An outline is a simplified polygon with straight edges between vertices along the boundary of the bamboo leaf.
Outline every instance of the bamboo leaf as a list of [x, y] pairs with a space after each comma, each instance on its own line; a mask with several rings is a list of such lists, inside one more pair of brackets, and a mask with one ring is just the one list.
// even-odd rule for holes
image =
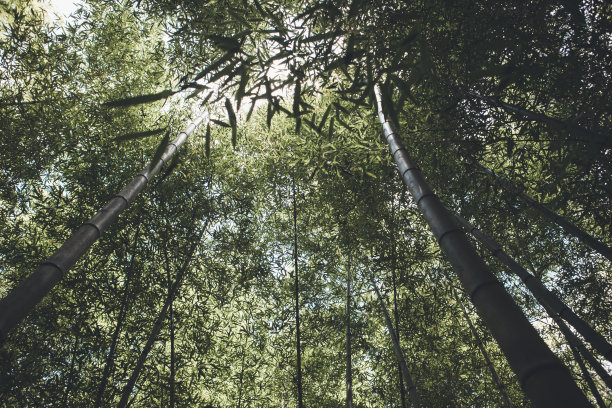
[[346, 33], [345, 31], [341, 30], [336, 30], [338, 31], [316, 34], [301, 40], [302, 43], [316, 42], [318, 41], [330, 39], [335, 38]]
[[252, 98], [252, 102], [248, 112], [247, 114], [246, 121], [248, 122], [250, 119], [254, 110], [256, 103], [256, 99]]
[[272, 103], [268, 103], [267, 108], [267, 116], [266, 121], [268, 129], [270, 129], [272, 119], [274, 114], [273, 105]]
[[242, 69], [239, 85], [236, 94], [237, 110], [241, 109], [240, 108], [241, 102], [244, 96], [247, 83], [249, 78], [248, 71], [249, 70], [245, 69], [243, 71]]
[[301, 90], [301, 81], [298, 79], [295, 86], [293, 102], [293, 115], [295, 116], [296, 124], [296, 133], [299, 133], [301, 126], [300, 108]]
[[165, 90], [158, 93], [141, 95], [132, 97], [109, 101], [102, 105], [110, 107], [125, 107], [154, 102], [159, 100], [164, 99], [174, 94], [176, 92], [172, 90]]
[[382, 100], [385, 111], [390, 117], [394, 124], [399, 128], [399, 122], [397, 112], [395, 108], [393, 100], [391, 95], [389, 91], [388, 83], [381, 86], [381, 92]]
[[211, 119], [212, 122], [218, 125], [224, 127], [229, 128], [232, 126], [228, 124], [227, 123], [217, 119]]
[[225, 105], [228, 115], [228, 116], [232, 131], [232, 145], [234, 149], [236, 147], [237, 133], [237, 118], [231, 103], [229, 99], [227, 97], [225, 101]]
[[116, 137], [115, 136], [114, 140], [120, 142], [129, 140], [145, 138], [151, 136], [164, 132], [167, 128], [159, 128], [147, 131], [130, 133]]
[[205, 154], [208, 159], [210, 156], [210, 151], [211, 133], [210, 122], [207, 123], [205, 138]]
[[169, 143], [170, 139], [170, 131], [168, 130], [161, 141], [156, 150], [151, 161], [150, 166], [152, 168], [156, 166], [159, 161], [160, 161], [163, 154]]
[[206, 89], [209, 87], [201, 86], [202, 87], [197, 89], [185, 98], [186, 100], [189, 99], [196, 97], [199, 94]]
[[179, 150], [174, 156], [171, 161], [169, 165], [162, 176], [160, 178], [157, 183], [158, 184], [164, 181], [175, 169], [182, 161], [182, 154]]
[[207, 95], [203, 100], [201, 104], [201, 106], [203, 106], [209, 101], [212, 96], [214, 92], [215, 91], [211, 91], [211, 92], [207, 94]]
[[263, 18], [266, 19], [268, 16], [268, 14], [266, 13], [258, 0], [253, 0], [253, 2], [258, 11]]
[[236, 38], [218, 35], [207, 35], [206, 38], [212, 41], [216, 46], [222, 50], [227, 52], [234, 53], [238, 51], [241, 45], [239, 41]]
[[226, 53], [211, 63], [194, 78], [194, 82], [202, 78], [211, 72], [217, 69], [224, 63], [228, 61], [232, 58], [233, 54], [231, 53]]
[[331, 111], [332, 106], [331, 102], [326, 109], [326, 110], [318, 127], [318, 132], [320, 133], [322, 130], [328, 118]]

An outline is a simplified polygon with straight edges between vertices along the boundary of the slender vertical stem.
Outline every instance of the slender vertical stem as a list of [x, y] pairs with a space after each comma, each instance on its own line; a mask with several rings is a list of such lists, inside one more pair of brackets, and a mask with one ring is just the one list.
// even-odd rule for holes
[[[395, 331], [397, 335], [398, 344], [401, 348], [401, 344], [399, 332], [399, 318], [397, 296], [396, 268], [397, 262], [397, 252], [395, 234], [395, 211], [394, 198], [392, 204], [391, 224], [390, 226], [392, 243], [391, 252], [392, 250], [391, 259], [391, 268], [393, 292], [393, 310], [395, 325]], [[406, 399], [403, 376], [402, 376], [400, 363], [398, 361], [398, 373], [400, 392], [400, 400], [402, 408], [406, 408]], [[398, 205], [401, 205], [401, 199], [400, 201]]]
[[242, 397], [243, 391], [244, 377], [245, 365], [244, 367], [245, 353], [245, 347], [243, 346], [242, 350], [241, 367], [241, 371], [239, 377], [239, 390], [238, 397], [237, 408], [241, 408], [242, 404]]
[[522, 387], [536, 407], [558, 407], [562, 406], [589, 407], [589, 402], [573, 380], [569, 371], [551, 351], [501, 284], [495, 277], [471, 245], [466, 235], [455, 223], [452, 217], [427, 183], [382, 110], [382, 99], [380, 86], [376, 84], [375, 89], [379, 118], [392, 155], [396, 162], [402, 178], [418, 207], [427, 221], [442, 250], [450, 260], [466, 292], [495, 338], [517, 376]]
[[65, 393], [64, 391], [62, 406], [68, 406], [68, 401], [69, 395], [72, 390], [72, 388], [74, 381], [74, 375], [75, 375], [74, 371], [75, 362], [77, 358], [77, 354], [79, 346], [80, 338], [80, 331], [75, 339], [73, 351], [70, 366], [68, 373], [68, 380], [66, 386]]
[[175, 408], [175, 328], [174, 321], [173, 300], [171, 300], [170, 305], [169, 311], [170, 319], [170, 340], [171, 344], [170, 353], [170, 381], [169, 379], [170, 387], [170, 408]]
[[414, 383], [411, 375], [408, 369], [403, 352], [399, 344], [399, 341], [394, 329], [383, 299], [374, 281], [371, 282], [374, 288], [384, 316], [385, 322], [391, 338], [398, 363], [400, 366], [403, 377], [406, 382], [408, 391], [410, 395], [413, 407], [414, 408], [420, 408], [421, 406], [420, 400]]
[[352, 364], [351, 341], [351, 333], [350, 329], [351, 313], [351, 259], [349, 254], [347, 262], [346, 273], [347, 273], [346, 282], [346, 320], [345, 324], [346, 328], [346, 408], [353, 408], [352, 378]]
[[141, 227], [140, 222], [140, 215], [137, 219], [138, 226], [134, 238], [134, 242], [132, 246], [129, 264], [126, 276], [125, 284], [121, 302], [120, 310], [112, 337], [111, 344], [107, 355], [102, 377], [96, 395], [94, 407], [98, 408], [103, 405], [103, 398], [106, 385], [109, 377], [113, 368], [116, 348], [118, 343], [119, 336], [126, 316], [130, 301], [130, 287], [133, 275], [134, 275], [134, 267], [136, 248], [139, 240]]
[[[592, 354], [584, 345], [580, 339], [575, 335], [558, 314], [554, 313], [550, 306], [544, 303], [543, 306], [548, 315], [553, 319], [567, 341], [571, 349], [580, 352], [589, 363], [604, 382], [609, 389], [612, 390], [612, 379], [610, 376]], [[577, 362], [581, 365], [582, 358], [574, 353]]]
[[298, 408], [303, 408], [302, 370], [301, 356], [299, 304], [299, 280], [298, 257], [298, 240], [297, 217], [297, 194], [295, 180], [295, 175], [292, 181], [293, 191], [293, 247], [294, 269], [295, 274], [294, 279], [295, 316], [296, 322], [296, 341], [297, 363], [297, 380], [298, 402]]
[[486, 247], [490, 250], [492, 254], [502, 261], [511, 271], [523, 281], [529, 290], [541, 304], [551, 311], [551, 317], [557, 314], [569, 323], [597, 350], [608, 360], [612, 362], [612, 345], [598, 332], [593, 329], [587, 322], [582, 319], [553, 292], [547, 289], [541, 281], [541, 280], [527, 271], [511, 257], [492, 239], [485, 235], [477, 228], [473, 226], [466, 220], [455, 213], [455, 218], [461, 226]]
[[[175, 404], [175, 359], [174, 336], [174, 312], [173, 308], [174, 298], [170, 302], [169, 310], [170, 328], [170, 340], [171, 344], [170, 351], [170, 376], [169, 380], [170, 396], [170, 408], [174, 408]], [[166, 244], [164, 247], [164, 255], [166, 267], [167, 275], [168, 292], [170, 293], [172, 289], [172, 284], [170, 263], [168, 255], [168, 248]]]
[[193, 243], [177, 274], [176, 278], [157, 317], [147, 341], [141, 353], [134, 369], [128, 381], [124, 387], [122, 392], [122, 396], [118, 404], [118, 408], [125, 408], [127, 405], [134, 386], [146, 361], [149, 352], [158, 336], [170, 305], [177, 293], [183, 281], [184, 276], [196, 250], [207, 227], [209, 220], [207, 219], [196, 239]]
[[599, 392], [595, 383], [589, 372], [576, 346], [570, 345], [570, 347], [575, 359], [578, 364], [584, 379], [586, 381], [591, 393], [595, 399], [599, 408], [608, 408]]
[[123, 211], [147, 185], [150, 179], [154, 177], [194, 131], [204, 119], [203, 115], [197, 118], [168, 145], [158, 162], [148, 166], [140, 173], [103, 208], [93, 217], [72, 234], [58, 250], [35, 270], [32, 274], [11, 291], [5, 298], [0, 301], [0, 345], [3, 344], [9, 331], [23, 319], [62, 278], [67, 272], [93, 244], [109, 226], [113, 224]]
[[460, 308], [465, 319], [479, 349], [485, 360], [486, 364], [490, 371], [494, 381], [504, 401], [504, 405], [508, 408], [513, 407], [506, 391], [506, 387], [502, 382], [478, 334], [469, 316], [465, 307], [453, 289], [453, 294]]

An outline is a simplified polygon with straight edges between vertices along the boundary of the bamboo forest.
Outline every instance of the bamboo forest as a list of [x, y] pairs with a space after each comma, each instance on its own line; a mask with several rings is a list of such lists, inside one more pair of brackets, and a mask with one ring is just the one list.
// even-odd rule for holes
[[603, 0], [299, 0], [82, 0], [63, 16], [53, 10], [60, 0], [0, 0], [0, 407], [401, 408], [612, 407], [612, 4]]

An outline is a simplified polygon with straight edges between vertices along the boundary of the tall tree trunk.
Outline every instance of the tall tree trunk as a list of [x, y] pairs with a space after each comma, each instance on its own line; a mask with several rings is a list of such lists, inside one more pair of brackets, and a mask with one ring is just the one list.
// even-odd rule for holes
[[612, 249], [607, 245], [558, 214], [551, 210], [546, 206], [524, 192], [514, 184], [506, 180], [488, 168], [478, 163], [474, 164], [485, 173], [493, 178], [506, 190], [521, 197], [527, 203], [549, 219], [558, 225], [569, 234], [573, 235], [581, 242], [598, 252], [612, 262]]
[[465, 319], [479, 349], [485, 360], [486, 364], [490, 371], [494, 381], [504, 401], [504, 405], [508, 408], [512, 408], [512, 405], [508, 396], [505, 385], [502, 382], [478, 334], [462, 302], [453, 289], [453, 294], [457, 303], [458, 303]]
[[485, 235], [477, 228], [473, 226], [466, 220], [455, 213], [456, 220], [479, 241], [492, 252], [492, 254], [502, 261], [512, 272], [522, 280], [530, 291], [541, 304], [551, 311], [551, 318], [555, 314], [557, 314], [569, 323], [597, 350], [608, 360], [612, 362], [612, 346], [605, 338], [571, 310], [557, 295], [546, 288], [540, 279], [528, 272], [511, 257], [493, 240]]
[[[401, 343], [399, 333], [399, 319], [397, 295], [397, 281], [396, 276], [397, 256], [397, 252], [395, 236], [395, 207], [393, 202], [392, 205], [392, 210], [390, 227], [392, 243], [391, 266], [393, 293], [393, 310], [395, 326], [395, 331], [397, 335], [398, 343], [401, 349]], [[402, 408], [406, 408], [406, 398], [404, 384], [401, 367], [398, 360], [398, 377], [400, 392], [400, 400]], [[397, 206], [401, 206], [402, 199]], [[404, 191], [402, 188], [402, 196]]]
[[130, 294], [130, 287], [134, 270], [135, 253], [139, 238], [141, 229], [140, 222], [138, 222], [138, 226], [134, 238], [134, 244], [132, 245], [130, 259], [123, 293], [121, 301], [120, 311], [118, 316], [116, 325], [113, 333], [110, 347], [106, 359], [102, 377], [96, 395], [94, 406], [96, 408], [102, 407], [104, 393], [107, 382], [113, 368], [115, 353], [119, 337], [128, 308], [130, 301], [129, 292]]
[[350, 303], [351, 299], [351, 260], [349, 255], [347, 263], [346, 292], [346, 320], [345, 324], [346, 328], [346, 408], [353, 408], [352, 385], [352, 365], [351, 342], [351, 333], [350, 329], [351, 311]]
[[9, 331], [25, 317], [48, 292], [59, 282], [64, 275], [118, 217], [161, 169], [199, 125], [205, 119], [203, 115], [196, 119], [168, 145], [158, 161], [148, 166], [140, 173], [103, 208], [95, 216], [85, 223], [49, 258], [36, 269], [33, 273], [10, 292], [5, 298], [0, 301], [0, 345], [4, 343]]
[[198, 235], [197, 239], [193, 242], [191, 247], [177, 274], [176, 278], [165, 300], [164, 304], [157, 317], [147, 341], [141, 353], [134, 369], [128, 381], [123, 389], [121, 399], [118, 405], [119, 408], [125, 408], [128, 403], [131, 393], [151, 349], [160, 332], [162, 325], [169, 308], [181, 285], [185, 274], [196, 250], [207, 227], [209, 220], [207, 219], [201, 231]]
[[573, 380], [569, 371], [551, 351], [501, 284], [495, 277], [471, 245], [466, 235], [456, 224], [450, 214], [430, 188], [413, 160], [408, 154], [400, 138], [393, 130], [382, 109], [382, 99], [380, 85], [375, 85], [375, 92], [378, 108], [378, 115], [393, 157], [397, 164], [402, 178], [437, 239], [442, 250], [450, 260], [466, 292], [505, 354], [523, 389], [536, 407], [557, 407], [561, 406], [590, 407], [589, 402]]
[[578, 125], [562, 121], [540, 113], [525, 109], [517, 105], [504, 102], [499, 100], [499, 99], [481, 95], [474, 92], [468, 92], [468, 94], [475, 98], [483, 101], [492, 106], [500, 107], [509, 112], [520, 115], [526, 119], [540, 122], [548, 125], [555, 129], [564, 129], [576, 136], [584, 138], [582, 141], [591, 142], [597, 142], [605, 145], [609, 145], [612, 143], [610, 136], [594, 132]]
[[391, 338], [398, 363], [400, 366], [403, 377], [406, 382], [411, 399], [413, 408], [420, 408], [421, 406], [420, 400], [414, 383], [411, 375], [408, 369], [403, 352], [400, 346], [398, 337], [394, 329], [383, 299], [374, 281], [372, 279], [372, 284], [374, 288], [384, 316], [385, 322]]
[[297, 381], [298, 403], [298, 408], [303, 408], [302, 370], [301, 356], [300, 331], [299, 302], [299, 282], [298, 259], [298, 240], [297, 217], [297, 194], [295, 181], [295, 177], [292, 182], [293, 186], [293, 247], [294, 269], [295, 274], [294, 279], [295, 316], [296, 322], [296, 337], [297, 367]]

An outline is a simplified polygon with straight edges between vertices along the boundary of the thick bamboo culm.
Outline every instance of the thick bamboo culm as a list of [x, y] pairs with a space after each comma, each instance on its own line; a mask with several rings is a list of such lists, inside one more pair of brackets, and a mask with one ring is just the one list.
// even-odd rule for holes
[[43, 263], [27, 278], [11, 291], [0, 303], [0, 344], [4, 343], [9, 331], [23, 319], [62, 278], [67, 272], [119, 216], [145, 187], [152, 178], [159, 173], [162, 168], [200, 124], [205, 119], [203, 114], [188, 125], [166, 148], [160, 159], [148, 166], [140, 173], [104, 207], [92, 218], [84, 224], [66, 240], [64, 244], [49, 258]]
[[428, 223], [442, 250], [450, 261], [466, 292], [503, 352], [516, 375], [524, 391], [536, 407], [558, 408], [562, 406], [581, 407], [591, 407], [590, 403], [574, 381], [569, 371], [552, 352], [529, 322], [521, 310], [477, 253], [464, 232], [455, 222], [452, 216], [431, 189], [395, 132], [390, 121], [386, 119], [383, 109], [380, 85], [374, 87], [378, 114], [392, 156], [397, 164], [399, 172], [420, 211]]
[[546, 288], [540, 279], [530, 273], [526, 270], [504, 251], [496, 242], [485, 235], [477, 228], [473, 226], [461, 216], [454, 214], [457, 221], [472, 235], [480, 242], [495, 256], [499, 259], [514, 273], [520, 278], [530, 291], [541, 304], [547, 306], [553, 313], [558, 315], [574, 327], [584, 338], [589, 343], [607, 360], [612, 362], [612, 346], [600, 333], [596, 331], [567, 306], [557, 295]]
[[490, 169], [476, 162], [476, 166], [482, 170], [486, 174], [493, 178], [506, 190], [521, 197], [526, 202], [545, 216], [564, 229], [567, 233], [572, 235], [579, 239], [584, 244], [589, 246], [603, 256], [612, 261], [612, 249], [595, 237], [591, 235], [544, 205], [532, 197], [522, 191], [514, 185], [503, 178]]
[[400, 346], [398, 335], [395, 331], [383, 299], [376, 284], [372, 281], [374, 288], [384, 316], [385, 322], [391, 338], [398, 363], [400, 367], [403, 379], [406, 383], [406, 387], [411, 399], [414, 408], [419, 408], [422, 406], [413, 380], [406, 363], [404, 354]]

